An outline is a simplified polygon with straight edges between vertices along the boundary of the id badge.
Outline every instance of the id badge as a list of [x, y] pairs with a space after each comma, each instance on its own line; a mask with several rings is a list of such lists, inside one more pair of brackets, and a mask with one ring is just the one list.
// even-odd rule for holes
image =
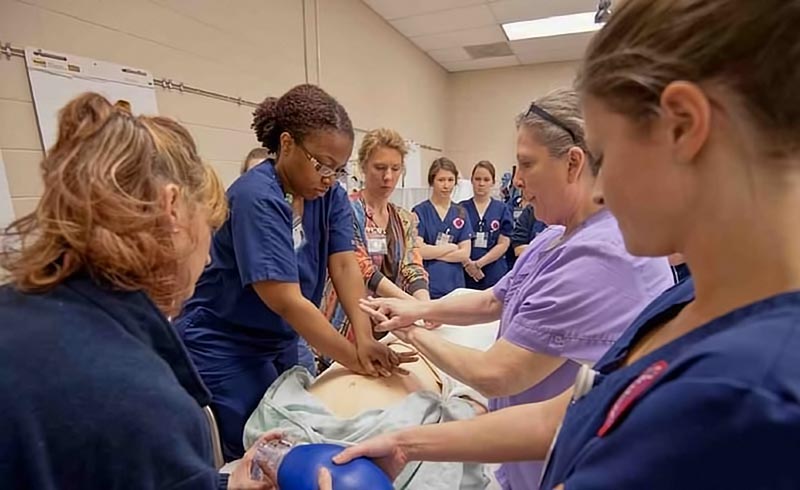
[[474, 243], [474, 248], [484, 249], [488, 247], [488, 232], [477, 232], [475, 236]]
[[379, 228], [369, 227], [365, 230], [367, 250], [370, 255], [384, 255], [388, 253], [388, 245], [385, 231]]
[[301, 220], [296, 220], [293, 225], [293, 230], [292, 230], [294, 250], [296, 251], [302, 247], [305, 243], [305, 235]]
[[442, 245], [452, 243], [453, 238], [451, 234], [446, 233], [442, 233], [440, 232], [437, 236], [436, 241], [436, 245]]
[[374, 236], [367, 238], [367, 250], [370, 255], [383, 255], [387, 254], [388, 248], [387, 244], [387, 240], [385, 236]]

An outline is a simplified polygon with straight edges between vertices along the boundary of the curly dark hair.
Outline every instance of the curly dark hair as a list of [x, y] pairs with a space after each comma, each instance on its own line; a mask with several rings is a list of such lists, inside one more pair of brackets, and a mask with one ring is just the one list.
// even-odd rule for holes
[[341, 132], [353, 139], [354, 135], [352, 123], [344, 107], [326, 92], [317, 86], [309, 84], [302, 84], [291, 89], [280, 98], [268, 97], [254, 110], [252, 126], [258, 140], [265, 148], [277, 154], [280, 150], [280, 136], [284, 131], [301, 141], [313, 131], [324, 130]]

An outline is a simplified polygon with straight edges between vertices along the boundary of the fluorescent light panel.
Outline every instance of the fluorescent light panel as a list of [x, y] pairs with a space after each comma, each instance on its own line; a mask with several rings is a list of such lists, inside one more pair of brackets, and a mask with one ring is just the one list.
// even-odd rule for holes
[[532, 20], [506, 23], [502, 26], [509, 41], [557, 36], [562, 35], [590, 32], [598, 30], [604, 25], [595, 23], [595, 12], [582, 13], [558, 16]]

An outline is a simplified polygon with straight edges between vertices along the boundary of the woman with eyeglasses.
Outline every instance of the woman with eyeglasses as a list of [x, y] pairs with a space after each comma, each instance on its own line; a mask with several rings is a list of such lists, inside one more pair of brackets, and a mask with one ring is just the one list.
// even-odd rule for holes
[[[213, 397], [212, 407], [218, 419], [225, 458], [230, 461], [243, 455], [242, 437], [244, 424], [271, 383], [283, 372], [298, 364], [299, 336], [320, 352], [355, 372], [388, 377], [402, 359], [373, 338], [370, 320], [357, 306], [366, 291], [354, 253], [352, 212], [344, 189], [336, 183], [351, 153], [353, 142], [353, 129], [347, 112], [336, 100], [315, 85], [299, 85], [279, 98], [267, 98], [254, 112], [253, 128], [260, 143], [277, 157], [258, 165], [238, 179], [228, 190], [230, 215], [211, 241], [210, 261], [176, 323], [190, 353]], [[328, 273], [356, 333], [355, 345], [340, 336], [318, 309]]]
[[[378, 329], [391, 329], [442, 370], [490, 398], [490, 409], [494, 411], [513, 406], [552, 399], [571, 386], [581, 365], [596, 362], [649, 302], [675, 283], [666, 258], [635, 258], [627, 252], [616, 220], [604, 206], [595, 202], [592, 195], [598, 168], [588, 151], [577, 93], [570, 90], [558, 90], [535, 101], [517, 120], [517, 148], [518, 168], [514, 181], [534, 207], [537, 218], [552, 226], [538, 234], [511, 271], [491, 289], [425, 303], [392, 299], [365, 300], [363, 308], [382, 321]], [[485, 352], [454, 345], [425, 329], [409, 325], [421, 319], [436, 323], [467, 325], [500, 320], [497, 342]], [[505, 490], [537, 489], [542, 467], [540, 462], [503, 463], [496, 476]]]

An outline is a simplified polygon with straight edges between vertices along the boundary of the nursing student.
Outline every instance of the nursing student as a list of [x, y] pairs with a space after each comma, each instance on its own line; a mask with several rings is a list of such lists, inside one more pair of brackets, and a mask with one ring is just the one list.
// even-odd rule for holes
[[184, 127], [166, 117], [132, 116], [129, 105], [113, 104], [97, 93], [85, 93], [70, 101], [59, 113], [58, 138], [40, 165], [45, 190], [34, 211], [13, 222], [4, 232], [0, 263], [9, 276], [0, 290], [0, 390], [4, 414], [0, 419], [0, 477], [3, 489], [83, 489], [268, 490], [267, 483], [250, 480], [250, 471], [255, 451], [250, 451], [231, 475], [222, 475], [214, 468], [212, 433], [203, 410], [211, 398], [168, 319], [190, 294], [207, 260], [211, 231], [223, 223], [227, 210], [223, 187], [212, 169], [201, 160], [192, 137]]
[[[417, 218], [409, 211], [389, 201], [405, 169], [406, 142], [397, 131], [380, 127], [365, 134], [358, 152], [358, 162], [363, 178], [363, 188], [350, 196], [353, 215], [356, 256], [367, 288], [371, 294], [382, 297], [415, 298], [421, 300], [429, 300], [428, 279], [417, 244]], [[322, 308], [334, 327], [350, 339], [354, 339], [354, 333], [331, 280], [326, 285]]]
[[[253, 128], [260, 143], [277, 157], [261, 163], [240, 177], [227, 192], [231, 214], [214, 236], [211, 246], [211, 262], [202, 274], [194, 294], [176, 322], [199, 373], [213, 396], [212, 406], [219, 423], [225, 458], [230, 461], [243, 455], [242, 436], [244, 424], [270, 384], [283, 372], [298, 363], [298, 336], [302, 336], [311, 346], [355, 372], [388, 376], [401, 359], [373, 339], [369, 318], [358, 310], [358, 301], [366, 292], [353, 251], [352, 213], [345, 191], [336, 183], [352, 150], [353, 128], [345, 109], [327, 93], [313, 85], [299, 85], [279, 98], [268, 98], [255, 110]], [[329, 273], [345, 311], [352, 321], [356, 339], [355, 346], [337, 333], [319, 310], [325, 280]]]
[[589, 148], [602, 163], [598, 200], [604, 200], [617, 218], [628, 250], [643, 257], [682, 253], [692, 274], [650, 305], [600, 361], [558, 399], [497, 412], [468, 421], [420, 428], [378, 438], [348, 451], [339, 462], [361, 455], [373, 456], [392, 475], [408, 461], [504, 461], [544, 457], [556, 437], [542, 485], [547, 490], [795, 489], [800, 481], [797, 455], [800, 450], [800, 323], [800, 230], [796, 221], [800, 203], [800, 94], [800, 37], [800, 2], [781, 0], [746, 2], [735, 0], [625, 0], [591, 42], [577, 80], [586, 116]]
[[432, 189], [431, 198], [415, 206], [412, 210], [418, 218], [419, 247], [429, 279], [429, 292], [432, 299], [440, 298], [456, 289], [465, 287], [464, 273], [462, 264], [470, 258], [471, 248], [472, 226], [463, 207], [451, 201], [451, 197], [458, 178], [458, 169], [453, 161], [444, 157], [433, 160], [428, 173], [428, 182]]
[[473, 168], [471, 178], [473, 197], [460, 203], [466, 211], [473, 228], [473, 236], [470, 259], [464, 263], [465, 286], [470, 289], [485, 290], [495, 285], [509, 269], [504, 255], [508, 249], [513, 228], [512, 214], [507, 205], [490, 196], [496, 180], [496, 171], [490, 161], [480, 161]]
[[[592, 364], [603, 356], [647, 304], [675, 283], [666, 258], [637, 258], [627, 253], [618, 222], [604, 206], [592, 200], [598, 168], [588, 151], [578, 96], [574, 91], [561, 89], [535, 100], [517, 119], [517, 171], [514, 182], [533, 205], [538, 218], [551, 225], [536, 237], [512, 270], [491, 289], [425, 303], [379, 298], [366, 303], [367, 307], [394, 318], [380, 328], [405, 327], [417, 320], [466, 326], [500, 319], [497, 342], [485, 352], [457, 346], [422, 328], [402, 329], [396, 333], [442, 370], [490, 398], [491, 411], [554, 398], [571, 386], [582, 364]], [[496, 474], [504, 490], [537, 489], [543, 462], [504, 463]]]

